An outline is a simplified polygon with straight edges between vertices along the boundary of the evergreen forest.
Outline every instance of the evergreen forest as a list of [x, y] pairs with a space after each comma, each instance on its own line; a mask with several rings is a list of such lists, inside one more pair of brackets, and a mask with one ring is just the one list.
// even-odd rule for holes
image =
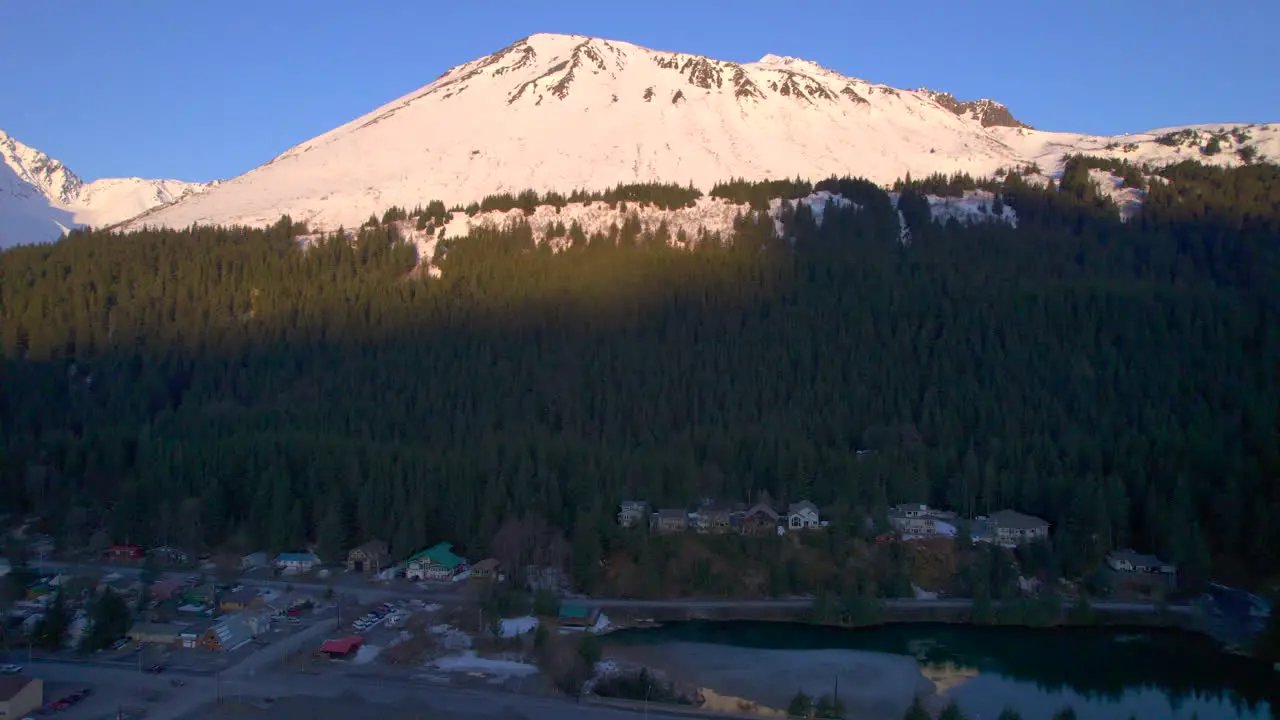
[[[1176, 560], [1192, 575], [1249, 583], [1280, 574], [1280, 243], [1280, 167], [1263, 163], [1225, 170], [1187, 161], [1147, 177], [1145, 207], [1125, 223], [1078, 157], [1047, 188], [1014, 171], [996, 179], [936, 178], [898, 183], [899, 199], [860, 179], [722, 184], [716, 195], [748, 203], [730, 235], [703, 235], [692, 248], [673, 248], [662, 234], [627, 223], [554, 252], [522, 221], [441, 243], [433, 262], [440, 274], [420, 273], [416, 248], [401, 237], [403, 209], [354, 229], [299, 243], [304, 228], [287, 217], [269, 228], [207, 227], [133, 232], [75, 231], [56, 244], [20, 247], [0, 253], [0, 511], [38, 515], [65, 547], [83, 547], [104, 533], [112, 542], [291, 552], [314, 542], [329, 559], [374, 536], [388, 542], [398, 559], [443, 539], [474, 559], [490, 554], [503, 528], [520, 521], [563, 542], [580, 581], [627, 541], [613, 520], [620, 500], [638, 498], [657, 506], [696, 505], [701, 499], [815, 501], [841, 538], [899, 502], [925, 502], [972, 516], [1011, 507], [1052, 522], [1054, 552], [1067, 572], [1088, 573], [1110, 549], [1133, 547]], [[991, 188], [1019, 222], [935, 223], [924, 192]], [[817, 189], [838, 193], [855, 204], [783, 213], [781, 235], [761, 209], [765, 195], [798, 197]], [[680, 207], [697, 197], [693, 188], [650, 186], [598, 198]], [[423, 200], [436, 221], [445, 206]]]

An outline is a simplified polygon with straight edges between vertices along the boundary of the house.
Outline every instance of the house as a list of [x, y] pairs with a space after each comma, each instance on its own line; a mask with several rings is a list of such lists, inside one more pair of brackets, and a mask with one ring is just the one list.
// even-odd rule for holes
[[231, 612], [258, 608], [262, 607], [264, 600], [254, 588], [242, 587], [241, 588], [222, 594], [218, 603], [219, 609], [225, 612]]
[[1023, 514], [1013, 510], [1001, 510], [991, 515], [988, 519], [996, 542], [1005, 545], [1015, 545], [1048, 538], [1049, 523], [1037, 517]]
[[651, 517], [651, 530], [658, 533], [667, 534], [683, 532], [689, 529], [689, 520], [688, 513], [685, 509], [668, 508], [659, 510]]
[[359, 648], [363, 645], [364, 641], [363, 637], [356, 635], [343, 638], [327, 640], [321, 646], [320, 651], [333, 659], [350, 657], [358, 652]]
[[1106, 562], [1113, 570], [1123, 572], [1172, 574], [1176, 573], [1176, 566], [1172, 563], [1166, 562], [1153, 555], [1138, 553], [1130, 548], [1113, 552], [1107, 555]]
[[32, 715], [43, 706], [43, 682], [41, 678], [22, 675], [0, 675], [0, 718], [11, 719], [23, 718]]
[[470, 573], [470, 577], [479, 580], [494, 580], [501, 581], [506, 578], [499, 561], [493, 558], [488, 558], [471, 566]]
[[558, 622], [561, 627], [580, 628], [590, 628], [595, 626], [600, 616], [600, 608], [569, 604], [561, 604], [558, 615]]
[[452, 543], [442, 542], [412, 556], [407, 562], [406, 579], [415, 580], [450, 581], [455, 577], [467, 570], [467, 564], [465, 560], [452, 552]]
[[149, 551], [151, 556], [163, 563], [170, 564], [185, 564], [189, 562], [190, 558], [186, 552], [178, 548], [165, 545], [153, 549]]
[[128, 630], [127, 637], [131, 640], [140, 644], [175, 645], [180, 644], [180, 636], [189, 629], [189, 625], [181, 625], [170, 623], [136, 623]]
[[771, 507], [763, 503], [758, 503], [745, 511], [739, 525], [739, 531], [744, 535], [759, 537], [777, 534], [779, 514]]
[[389, 559], [389, 549], [386, 543], [380, 540], [372, 539], [353, 549], [348, 553], [347, 562], [347, 571], [356, 573], [375, 574], [385, 566]]
[[274, 565], [285, 574], [300, 574], [309, 572], [321, 564], [319, 557], [313, 553], [282, 553], [276, 556]]
[[787, 514], [787, 529], [792, 532], [820, 528], [821, 524], [817, 507], [811, 502], [804, 500], [790, 505]]
[[246, 571], [269, 566], [270, 564], [270, 556], [265, 552], [260, 552], [249, 553], [243, 557], [241, 561], [241, 569]]
[[215, 586], [211, 583], [207, 583], [186, 589], [183, 593], [182, 598], [182, 603], [190, 605], [208, 605], [213, 603], [217, 594]]
[[180, 595], [186, 586], [185, 582], [177, 578], [163, 578], [153, 583], [148, 589], [148, 593], [151, 598], [158, 602], [166, 602]]
[[200, 645], [208, 649], [230, 651], [234, 650], [251, 641], [255, 636], [253, 629], [246, 619], [237, 614], [226, 616], [207, 630], [201, 638]]
[[904, 536], [932, 536], [938, 534], [938, 517], [936, 512], [924, 504], [900, 504], [889, 508], [889, 521], [894, 530]]
[[131, 561], [144, 559], [145, 555], [143, 548], [135, 545], [113, 545], [106, 552], [107, 559], [114, 561]]
[[729, 532], [731, 527], [731, 509], [728, 505], [718, 504], [708, 504], [700, 508], [697, 513], [696, 528], [697, 532], [704, 534], [723, 534]]
[[616, 517], [620, 526], [626, 528], [631, 528], [636, 526], [648, 517], [648, 502], [640, 500], [624, 500], [620, 505], [620, 511]]

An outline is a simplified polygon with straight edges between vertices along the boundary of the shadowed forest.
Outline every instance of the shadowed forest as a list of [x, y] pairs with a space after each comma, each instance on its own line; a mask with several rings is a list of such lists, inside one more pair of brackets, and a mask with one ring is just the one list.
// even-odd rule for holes
[[[984, 184], [1017, 213], [1018, 223], [934, 223], [922, 192], [957, 192], [972, 180], [903, 182], [899, 203], [870, 183], [845, 178], [816, 184], [857, 204], [828, 207], [819, 225], [806, 207], [784, 214], [782, 238], [765, 215], [745, 212], [731, 237], [708, 236], [687, 250], [630, 222], [552, 253], [522, 222], [440, 244], [438, 278], [414, 271], [418, 255], [390, 221], [300, 247], [290, 218], [266, 229], [202, 227], [132, 233], [76, 232], [58, 243], [0, 253], [1, 424], [0, 506], [42, 516], [61, 543], [80, 548], [93, 540], [288, 551], [314, 541], [330, 559], [373, 536], [387, 540], [398, 559], [442, 539], [478, 559], [505, 523], [536, 520], [564, 539], [579, 584], [599, 583], [600, 560], [630, 546], [614, 525], [617, 502], [631, 497], [674, 506], [701, 500], [812, 499], [840, 538], [897, 502], [925, 502], [973, 515], [1010, 507], [1051, 520], [1063, 573], [1082, 575], [1113, 547], [1141, 547], [1182, 563], [1186, 577], [1255, 580], [1280, 572], [1280, 168], [1264, 164], [1223, 171], [1188, 162], [1159, 171], [1140, 216], [1124, 224], [1078, 160], [1048, 189], [1014, 175]], [[761, 192], [808, 193], [807, 182], [725, 184], [720, 193], [758, 205]], [[683, 205], [695, 190], [673, 187], [670, 201], [655, 188], [631, 201]]]

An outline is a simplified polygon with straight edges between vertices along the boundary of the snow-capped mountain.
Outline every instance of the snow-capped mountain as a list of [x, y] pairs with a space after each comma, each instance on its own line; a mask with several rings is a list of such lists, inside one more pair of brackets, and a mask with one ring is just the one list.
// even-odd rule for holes
[[[739, 64], [689, 54], [651, 50], [628, 43], [580, 36], [537, 34], [448, 71], [424, 87], [333, 130], [294, 147], [269, 162], [204, 193], [144, 213], [120, 227], [185, 226], [194, 223], [266, 224], [285, 214], [323, 228], [352, 226], [392, 205], [413, 206], [436, 198], [450, 204], [471, 202], [496, 191], [594, 189], [637, 181], [691, 182], [705, 189], [719, 180], [856, 175], [887, 183], [904, 175], [962, 171], [985, 176], [1000, 168], [1036, 163], [1050, 173], [1065, 153], [1078, 152], [1161, 164], [1188, 157], [1216, 163], [1240, 163], [1237, 151], [1257, 157], [1280, 154], [1280, 135], [1275, 126], [1203, 126], [1170, 144], [1167, 130], [1113, 138], [1037, 131], [1018, 121], [1006, 107], [988, 99], [965, 103], [941, 91], [898, 89], [843, 75], [807, 60], [769, 55], [754, 63]], [[1216, 155], [1201, 152], [1210, 135], [1219, 137]]]
[[19, 244], [53, 241], [72, 228], [85, 225], [108, 226], [130, 218], [149, 209], [205, 190], [210, 184], [165, 180], [145, 180], [137, 178], [109, 178], [86, 183], [62, 163], [0, 131], [0, 249]]

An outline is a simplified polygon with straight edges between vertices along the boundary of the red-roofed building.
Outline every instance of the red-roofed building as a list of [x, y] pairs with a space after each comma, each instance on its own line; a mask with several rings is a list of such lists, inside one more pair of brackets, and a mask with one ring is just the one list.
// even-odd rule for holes
[[364, 640], [361, 636], [349, 636], [345, 638], [333, 640], [328, 640], [321, 646], [320, 651], [332, 658], [341, 658], [348, 657], [358, 651], [363, 644]]
[[139, 560], [144, 558], [145, 554], [142, 547], [134, 545], [116, 545], [110, 547], [107, 551], [108, 558], [114, 560]]

